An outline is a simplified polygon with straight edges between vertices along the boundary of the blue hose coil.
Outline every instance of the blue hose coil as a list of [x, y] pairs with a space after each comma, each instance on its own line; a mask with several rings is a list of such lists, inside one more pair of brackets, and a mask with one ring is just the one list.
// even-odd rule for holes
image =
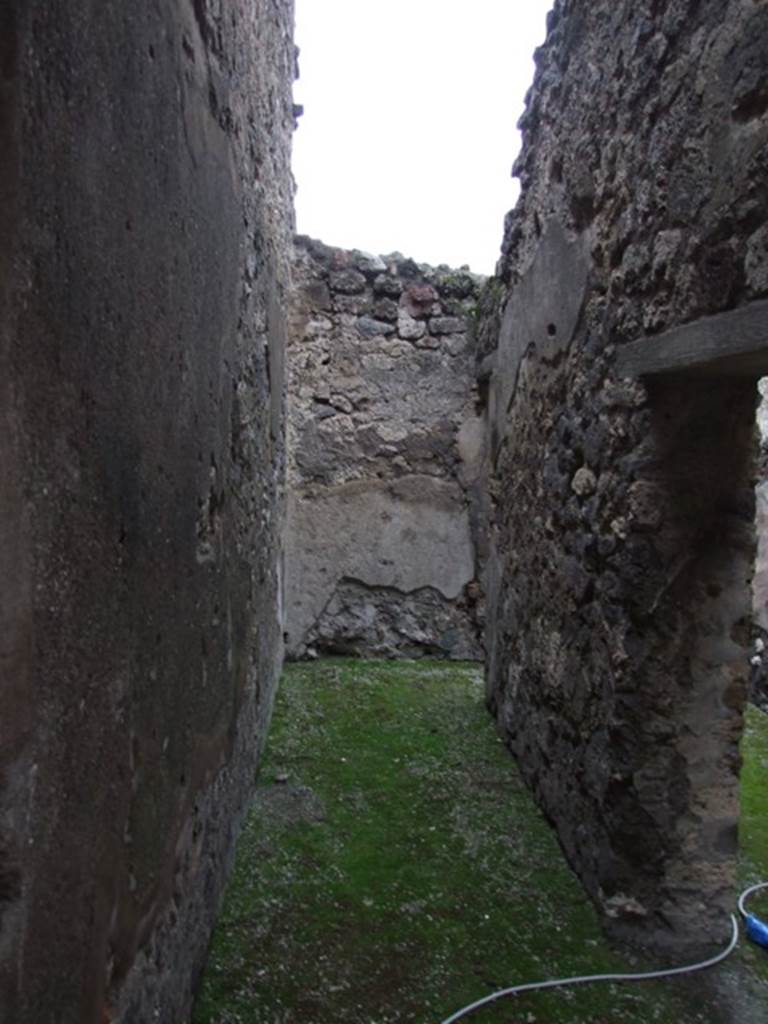
[[768, 948], [768, 924], [752, 914], [748, 914], [745, 919], [745, 930], [748, 937], [754, 942], [764, 947]]

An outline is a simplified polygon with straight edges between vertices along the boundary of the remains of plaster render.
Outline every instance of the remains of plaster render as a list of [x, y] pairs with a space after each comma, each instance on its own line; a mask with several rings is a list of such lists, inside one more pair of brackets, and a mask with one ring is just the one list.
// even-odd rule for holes
[[138, 1024], [186, 1021], [266, 731], [281, 660], [278, 571], [283, 513], [283, 319], [293, 225], [290, 156], [294, 56], [291, 0], [175, 0], [149, 5], [110, 0], [86, 5], [37, 0], [0, 3], [0, 828], [0, 1020], [5, 1024]]
[[296, 240], [288, 354], [288, 523], [286, 537], [286, 623], [288, 656], [303, 657], [326, 653], [390, 656], [433, 655], [481, 661], [482, 593], [478, 578], [484, 540], [479, 524], [484, 512], [483, 429], [474, 377], [473, 321], [481, 279], [465, 271], [421, 266], [397, 254], [381, 257], [335, 249], [304, 237]]

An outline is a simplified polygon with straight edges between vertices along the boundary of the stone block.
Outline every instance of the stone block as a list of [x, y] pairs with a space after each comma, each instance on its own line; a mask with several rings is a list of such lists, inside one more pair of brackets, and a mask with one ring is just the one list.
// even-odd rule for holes
[[364, 292], [366, 288], [366, 277], [361, 273], [352, 269], [344, 269], [331, 272], [329, 276], [329, 283], [332, 291], [341, 293], [347, 295], [355, 295]]
[[389, 322], [377, 320], [366, 316], [359, 318], [356, 325], [357, 330], [361, 337], [367, 338], [371, 338], [379, 336], [385, 336], [394, 333], [395, 329], [394, 325]]
[[449, 317], [435, 316], [429, 322], [429, 330], [432, 335], [439, 335], [456, 334], [460, 333], [465, 329], [466, 323], [464, 319], [457, 317]]

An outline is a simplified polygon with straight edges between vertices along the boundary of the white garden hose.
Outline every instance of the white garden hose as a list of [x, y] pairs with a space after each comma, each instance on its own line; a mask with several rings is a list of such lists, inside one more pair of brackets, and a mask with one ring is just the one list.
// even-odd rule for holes
[[[451, 1024], [481, 1008], [503, 998], [524, 992], [596, 982], [625, 982], [658, 979], [697, 971], [709, 968], [721, 962], [730, 955], [738, 943], [739, 933], [738, 921], [735, 915], [731, 915], [732, 935], [728, 946], [720, 953], [706, 960], [694, 964], [654, 971], [638, 973], [613, 973], [578, 976], [525, 983], [497, 991], [464, 1007], [442, 1021], [442, 1024]], [[761, 945], [768, 947], [768, 924], [744, 910], [746, 899], [754, 892], [768, 887], [768, 881], [750, 887], [742, 892], [738, 901], [738, 908], [745, 921], [745, 929], [750, 938]]]
[[745, 929], [748, 937], [757, 943], [768, 948], [768, 925], [759, 918], [754, 915], [747, 912], [745, 908], [745, 903], [747, 898], [756, 891], [768, 888], [768, 882], [764, 882], [753, 885], [742, 892], [738, 901], [738, 908], [745, 921]]

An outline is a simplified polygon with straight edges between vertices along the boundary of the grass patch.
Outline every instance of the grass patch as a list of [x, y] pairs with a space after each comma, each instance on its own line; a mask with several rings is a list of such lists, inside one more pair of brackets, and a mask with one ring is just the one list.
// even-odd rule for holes
[[[740, 782], [741, 800], [739, 835], [740, 857], [740, 880], [742, 889], [768, 879], [768, 714], [750, 705], [747, 710], [741, 749], [743, 763]], [[758, 975], [768, 982], [768, 952], [753, 945], [744, 944], [743, 958]], [[750, 897], [747, 909], [768, 922], [768, 889]]]
[[[646, 965], [613, 952], [602, 937], [594, 910], [564, 862], [552, 832], [540, 816], [483, 707], [480, 671], [476, 666], [423, 662], [368, 662], [334, 659], [288, 667], [283, 679], [253, 811], [248, 818], [193, 1019], [196, 1024], [429, 1024], [493, 990], [517, 982], [571, 974], [645, 969]], [[473, 1016], [481, 1024], [652, 1024], [711, 1024], [720, 1019], [688, 983], [661, 982], [634, 986], [600, 986], [518, 997]], [[768, 730], [751, 716], [746, 743], [744, 869], [749, 878], [766, 874], [765, 777]], [[752, 778], [752, 744], [762, 744], [761, 764]]]

